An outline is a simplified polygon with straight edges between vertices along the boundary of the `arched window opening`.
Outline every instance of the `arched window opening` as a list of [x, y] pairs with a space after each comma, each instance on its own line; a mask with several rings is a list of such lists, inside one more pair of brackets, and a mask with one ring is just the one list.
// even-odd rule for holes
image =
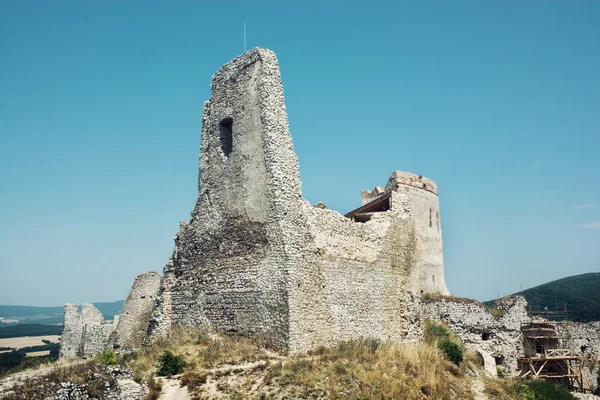
[[221, 146], [223, 153], [228, 158], [232, 149], [232, 128], [233, 122], [232, 118], [229, 117], [222, 120], [219, 124], [219, 130]]

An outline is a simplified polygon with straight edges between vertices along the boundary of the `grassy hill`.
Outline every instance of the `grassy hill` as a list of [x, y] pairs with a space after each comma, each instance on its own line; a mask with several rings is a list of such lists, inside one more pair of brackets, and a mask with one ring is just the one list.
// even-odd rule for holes
[[581, 322], [600, 321], [600, 273], [588, 273], [584, 274], [567, 277], [524, 290], [522, 293], [514, 293], [524, 295], [530, 305], [537, 306], [538, 302], [541, 308], [548, 307], [548, 310], [554, 311], [558, 307], [561, 311], [566, 304], [569, 320]]
[[[62, 306], [52, 307], [38, 307], [22, 306], [0, 305], [0, 316], [4, 322], [0, 323], [0, 327], [5, 327], [16, 323], [23, 324], [42, 324], [47, 325], [62, 324], [63, 320], [63, 312], [64, 310]], [[124, 301], [92, 303], [102, 313], [105, 319], [113, 319], [115, 315], [119, 314]]]

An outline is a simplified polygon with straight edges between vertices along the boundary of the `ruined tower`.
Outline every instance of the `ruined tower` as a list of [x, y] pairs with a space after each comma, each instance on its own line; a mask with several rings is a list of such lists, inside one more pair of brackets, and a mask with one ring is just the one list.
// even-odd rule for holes
[[412, 216], [423, 207], [412, 204], [408, 192], [395, 187], [392, 205], [365, 223], [358, 223], [331, 210], [313, 207], [302, 198], [297, 159], [289, 132], [279, 69], [275, 53], [257, 47], [227, 63], [213, 77], [211, 99], [205, 103], [203, 113], [199, 176], [199, 196], [190, 221], [181, 223], [172, 258], [165, 268], [157, 307], [151, 321], [150, 332], [154, 335], [171, 326], [208, 326], [221, 331], [248, 334], [270, 334], [284, 347], [296, 351], [339, 341], [368, 337], [399, 341], [416, 339], [421, 331], [421, 322], [418, 317], [420, 252], [417, 235], [421, 235], [419, 220]]
[[[396, 195], [408, 196], [410, 203], [410, 214], [414, 224], [415, 234], [415, 262], [418, 273], [420, 293], [440, 293], [448, 296], [449, 292], [445, 284], [443, 258], [442, 235], [439, 200], [437, 189], [437, 183], [423, 176], [401, 171], [394, 171], [387, 182], [385, 188], [375, 187], [372, 191], [366, 190], [362, 191], [362, 207], [349, 213], [354, 219], [364, 220], [367, 216], [365, 210], [370, 210], [374, 201], [389, 196], [391, 205]], [[381, 210], [388, 210], [389, 206], [376, 206]]]

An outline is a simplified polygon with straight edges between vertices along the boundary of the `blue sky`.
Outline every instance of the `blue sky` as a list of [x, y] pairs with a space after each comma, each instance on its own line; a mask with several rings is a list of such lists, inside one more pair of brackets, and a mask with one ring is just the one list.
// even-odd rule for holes
[[304, 197], [313, 203], [320, 201], [343, 213], [360, 205], [360, 190], [384, 185], [393, 169], [405, 170], [433, 178], [439, 185], [447, 285], [453, 294], [485, 300], [572, 274], [600, 271], [600, 168], [597, 160], [600, 142], [600, 1], [431, 1], [407, 2], [297, 1], [274, 2], [128, 1], [4, 1], [0, 5], [0, 304], [59, 305], [65, 302], [112, 301], [125, 298], [136, 274], [152, 269], [160, 271], [170, 257], [179, 221], [188, 219], [197, 195], [197, 169], [202, 102], [210, 97], [210, 79], [219, 67], [243, 51], [243, 23], [248, 25], [248, 48], [259, 46], [274, 49], [280, 62], [291, 131], [300, 163]]

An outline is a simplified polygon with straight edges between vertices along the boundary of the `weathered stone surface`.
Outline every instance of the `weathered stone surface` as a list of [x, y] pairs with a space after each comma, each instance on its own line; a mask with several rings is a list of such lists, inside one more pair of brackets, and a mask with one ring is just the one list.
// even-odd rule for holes
[[[419, 302], [419, 279], [429, 279], [426, 290], [439, 290], [446, 293], [441, 256], [441, 230], [428, 219], [439, 216], [436, 183], [413, 174], [397, 172], [387, 192], [393, 192], [390, 211], [379, 213], [366, 223], [358, 223], [324, 207], [312, 207], [302, 198], [297, 159], [289, 132], [277, 59], [271, 51], [257, 48], [227, 63], [213, 77], [211, 99], [204, 104], [200, 155], [199, 196], [190, 222], [181, 222], [172, 259], [165, 267], [157, 308], [151, 319], [151, 330], [155, 335], [172, 325], [209, 326], [221, 331], [273, 335], [283, 347], [297, 351], [342, 340], [370, 337], [399, 341], [417, 339], [422, 331]], [[435, 246], [435, 254], [427, 254]]]
[[[497, 365], [503, 367], [506, 372], [513, 375], [518, 373], [518, 359], [523, 347], [523, 338], [521, 332], [521, 324], [529, 320], [526, 310], [526, 300], [520, 296], [510, 296], [498, 300], [495, 304], [501, 315], [497, 319], [481, 303], [464, 299], [445, 298], [438, 301], [423, 303], [423, 317], [433, 320], [439, 320], [445, 322], [460, 338], [470, 350], [478, 352], [484, 357], [484, 368], [492, 374]], [[492, 360], [486, 356], [488, 353], [494, 360], [494, 365], [488, 365]]]
[[154, 308], [155, 303], [160, 287], [161, 276], [156, 272], [152, 271], [138, 275], [135, 280], [131, 290], [122, 308], [115, 336], [116, 347], [124, 349], [133, 349], [141, 347], [147, 336], [150, 316]]
[[[299, 351], [344, 340], [368, 337], [397, 341], [415, 341], [423, 334], [420, 315], [420, 292], [448, 293], [444, 280], [439, 202], [436, 183], [422, 176], [399, 171], [394, 172], [385, 187], [362, 193], [363, 204], [383, 196], [390, 199], [384, 207], [368, 214], [364, 224], [320, 205], [314, 207], [302, 198], [298, 164], [289, 132], [278, 62], [273, 52], [257, 47], [227, 63], [213, 76], [211, 100], [204, 103], [199, 166], [198, 197], [190, 222], [181, 222], [172, 257], [164, 269], [157, 300], [149, 322], [149, 332], [155, 336], [172, 326], [210, 327], [223, 332], [270, 335], [283, 348]], [[114, 338], [118, 347], [135, 348], [143, 342], [148, 318], [159, 280], [157, 275], [143, 275], [137, 279], [125, 305]], [[84, 340], [82, 354], [102, 347]], [[86, 330], [100, 337], [101, 325], [96, 322]]]
[[111, 337], [115, 330], [118, 323], [118, 316], [112, 321], [105, 321], [101, 313], [91, 304], [83, 304], [81, 313], [79, 312], [76, 304], [66, 304], [64, 314], [64, 325], [59, 354], [59, 358], [80, 357], [92, 356], [99, 352], [112, 348], [112, 342]]
[[577, 354], [581, 354], [583, 361], [583, 371], [590, 384], [591, 389], [594, 391], [598, 389], [598, 380], [600, 376], [600, 322], [593, 322], [585, 324], [572, 322], [556, 326], [556, 330], [558, 334], [563, 340], [565, 347], [572, 350]]

